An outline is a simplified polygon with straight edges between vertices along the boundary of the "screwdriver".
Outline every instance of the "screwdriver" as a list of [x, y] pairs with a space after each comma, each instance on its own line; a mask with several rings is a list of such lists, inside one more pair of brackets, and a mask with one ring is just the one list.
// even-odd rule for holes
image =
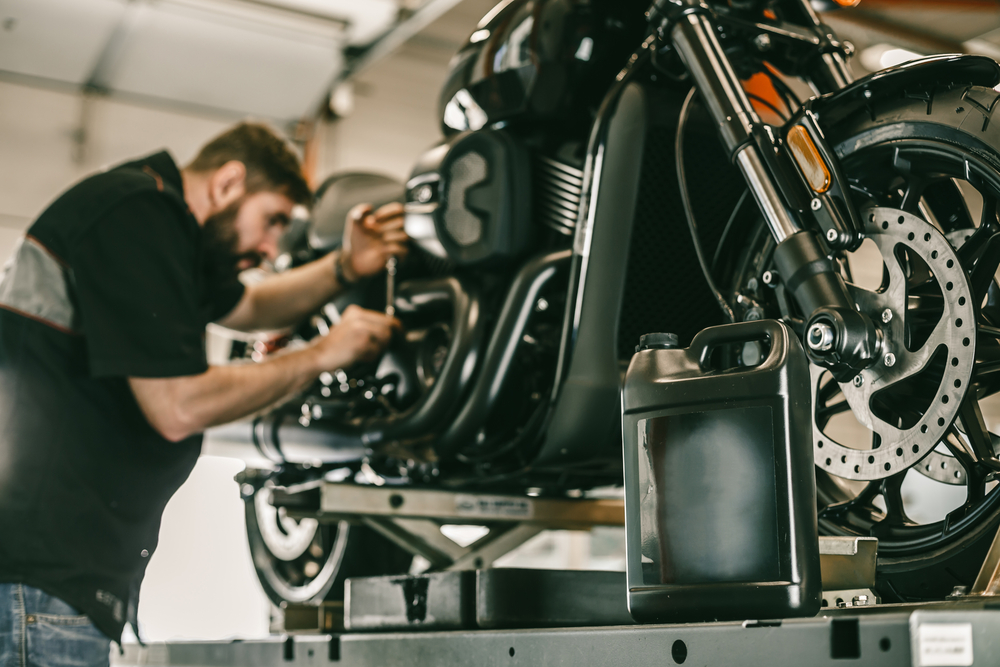
[[389, 317], [394, 317], [395, 311], [394, 303], [395, 297], [395, 281], [397, 265], [397, 257], [391, 256], [387, 259], [386, 266], [386, 303], [385, 314]]

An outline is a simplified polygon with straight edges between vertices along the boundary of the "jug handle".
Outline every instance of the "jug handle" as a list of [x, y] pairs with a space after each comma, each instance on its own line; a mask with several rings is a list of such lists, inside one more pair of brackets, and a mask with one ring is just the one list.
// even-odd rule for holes
[[703, 330], [694, 336], [691, 342], [690, 349], [697, 352], [700, 367], [704, 370], [708, 370], [711, 355], [715, 348], [722, 344], [738, 342], [746, 342], [766, 338], [771, 341], [768, 357], [757, 366], [769, 365], [776, 362], [782, 351], [775, 343], [791, 333], [787, 326], [777, 320], [765, 319], [711, 327]]

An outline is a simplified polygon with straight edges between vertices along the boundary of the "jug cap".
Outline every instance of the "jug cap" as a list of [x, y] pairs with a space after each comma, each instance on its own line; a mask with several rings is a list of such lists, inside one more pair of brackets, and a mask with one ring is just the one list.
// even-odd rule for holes
[[649, 333], [641, 336], [639, 344], [636, 349], [636, 351], [648, 349], [674, 349], [679, 347], [679, 338], [677, 334], [671, 333]]

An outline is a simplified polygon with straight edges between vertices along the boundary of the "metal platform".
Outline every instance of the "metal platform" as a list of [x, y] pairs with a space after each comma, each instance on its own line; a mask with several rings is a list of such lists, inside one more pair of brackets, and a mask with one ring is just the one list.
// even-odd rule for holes
[[112, 664], [124, 667], [343, 667], [432, 666], [437, 667], [482, 666], [620, 667], [682, 664], [706, 667], [948, 667], [952, 666], [997, 667], [1000, 663], [1000, 606], [980, 601], [945, 603], [928, 607], [886, 606], [868, 609], [833, 610], [818, 618], [734, 623], [502, 631], [498, 630], [279, 637], [252, 641], [172, 643], [147, 646], [126, 645], [124, 655], [115, 657]]
[[[272, 496], [275, 506], [284, 508], [289, 517], [314, 518], [325, 522], [346, 521], [365, 524], [406, 550], [427, 560], [433, 570], [467, 570], [488, 567], [497, 559], [546, 529], [586, 530], [594, 526], [624, 526], [624, 501], [620, 498], [548, 498], [513, 495], [486, 494], [401, 487], [383, 487], [319, 481], [293, 488], [276, 488]], [[462, 547], [441, 533], [441, 524], [470, 524], [486, 527], [487, 533], [473, 544]], [[259, 473], [247, 469], [240, 482]]]
[[[507, 550], [544, 529], [621, 525], [621, 500], [525, 498], [323, 483], [275, 493], [275, 504], [286, 508], [288, 515], [363, 522], [429, 561], [433, 570], [415, 576], [352, 579], [345, 604], [286, 609], [301, 629], [323, 634], [282, 635], [260, 640], [129, 645], [111, 663], [123, 667], [349, 667], [497, 665], [537, 665], [575, 667], [694, 665], [702, 667], [818, 667], [839, 665], [893, 667], [1000, 667], [1000, 532], [971, 591], [957, 590], [948, 601], [917, 605], [880, 605], [872, 592], [878, 541], [871, 538], [820, 538], [825, 609], [815, 618], [670, 625], [607, 625], [623, 622], [625, 586], [621, 573], [582, 573], [480, 569]], [[441, 523], [486, 524], [489, 534], [465, 547], [449, 542], [440, 532]], [[353, 631], [342, 630], [344, 620]]]

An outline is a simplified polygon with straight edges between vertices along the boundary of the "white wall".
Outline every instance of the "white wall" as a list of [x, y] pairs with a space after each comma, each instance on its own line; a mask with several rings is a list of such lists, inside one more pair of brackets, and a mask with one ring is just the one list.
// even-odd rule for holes
[[[13, 240], [49, 202], [70, 185], [90, 173], [122, 161], [163, 148], [169, 148], [178, 160], [184, 161], [192, 158], [200, 144], [227, 126], [229, 119], [202, 117], [163, 111], [102, 98], [85, 97], [76, 93], [42, 89], [0, 81], [0, 256], [7, 258]], [[86, 118], [87, 141], [79, 144], [73, 139], [80, 128], [82, 118]]]
[[449, 51], [419, 42], [405, 44], [399, 51], [362, 74], [355, 85], [355, 110], [349, 117], [325, 124], [323, 147], [319, 173], [326, 174], [346, 170], [372, 170], [406, 180], [418, 156], [441, 138], [437, 112], [437, 97], [444, 80]]

